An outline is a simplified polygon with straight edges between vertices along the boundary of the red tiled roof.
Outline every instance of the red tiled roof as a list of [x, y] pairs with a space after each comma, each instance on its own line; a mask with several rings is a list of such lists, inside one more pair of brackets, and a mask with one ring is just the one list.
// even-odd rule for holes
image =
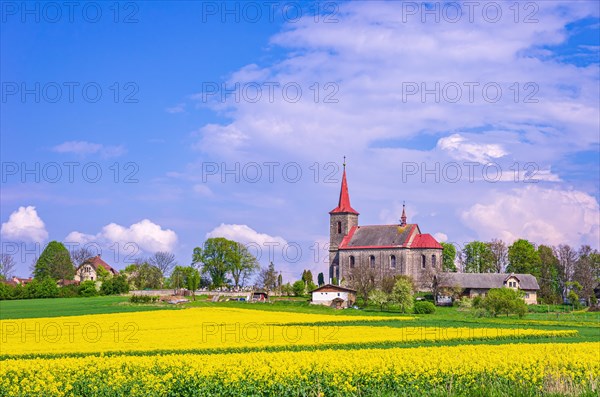
[[405, 226], [395, 225], [382, 225], [356, 226], [351, 229], [348, 235], [344, 237], [338, 249], [373, 249], [396, 248], [407, 248], [411, 236], [419, 230], [417, 224], [410, 224]]
[[425, 248], [442, 249], [443, 247], [429, 234], [417, 234], [414, 239], [411, 245], [411, 248]]
[[344, 169], [342, 179], [342, 183], [340, 193], [338, 206], [330, 212], [330, 214], [339, 213], [349, 213], [359, 215], [359, 213], [351, 207], [350, 202], [347, 183], [345, 167]]
[[80, 267], [86, 264], [92, 265], [91, 266], [95, 269], [93, 270], [97, 270], [98, 266], [101, 266], [108, 271], [113, 274], [117, 274], [119, 272], [113, 268], [104, 261], [101, 259], [100, 254], [96, 256], [88, 259], [84, 261]]

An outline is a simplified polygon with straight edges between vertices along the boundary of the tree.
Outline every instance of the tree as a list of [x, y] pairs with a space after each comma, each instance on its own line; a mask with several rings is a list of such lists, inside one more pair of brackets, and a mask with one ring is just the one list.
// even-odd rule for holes
[[112, 274], [102, 266], [98, 266], [98, 267], [96, 270], [97, 275], [97, 279], [102, 282], [104, 282], [108, 279], [112, 277]]
[[197, 264], [202, 264], [201, 272], [209, 275], [211, 280], [211, 286], [214, 288], [219, 288], [224, 286], [229, 283], [227, 275], [231, 268], [231, 264], [236, 254], [237, 244], [233, 241], [220, 237], [215, 238], [210, 238], [206, 240], [202, 248], [198, 247], [194, 248], [193, 254], [192, 265]]
[[195, 301], [195, 292], [198, 288], [200, 284], [201, 279], [199, 271], [195, 268], [191, 266], [184, 268], [186, 288], [192, 293], [193, 300]]
[[573, 274], [575, 266], [577, 259], [577, 254], [574, 249], [567, 245], [560, 245], [554, 248], [554, 253], [558, 260], [559, 280], [560, 287], [562, 292], [562, 296], [563, 300], [567, 300], [568, 288], [567, 284], [573, 279]]
[[179, 266], [175, 266], [175, 267], [171, 274], [171, 285], [175, 292], [176, 294], [178, 289], [183, 288], [185, 284], [185, 267]]
[[468, 273], [491, 273], [495, 271], [492, 255], [489, 246], [485, 243], [478, 241], [474, 241], [465, 245], [462, 251], [462, 255], [464, 263], [464, 271]]
[[599, 255], [597, 250], [592, 250], [589, 245], [582, 245], [578, 253], [578, 258], [575, 264], [575, 269], [573, 277], [574, 281], [578, 282], [581, 287], [579, 291], [579, 297], [585, 299], [590, 305], [590, 299], [594, 294], [594, 289], [597, 285], [599, 283], [597, 270], [600, 265], [598, 262]]
[[281, 293], [284, 295], [289, 296], [294, 294], [293, 288], [291, 284], [289, 282], [281, 286]]
[[508, 254], [508, 250], [506, 244], [501, 240], [497, 239], [493, 239], [487, 243], [491, 256], [492, 263], [495, 273], [502, 273], [506, 266], [507, 262]]
[[141, 289], [156, 289], [161, 288], [162, 282], [162, 274], [160, 270], [146, 262], [140, 263], [134, 263], [126, 267], [123, 273], [127, 275], [129, 281], [133, 283], [136, 288]]
[[167, 277], [175, 265], [175, 255], [172, 253], [164, 251], [154, 253], [151, 257], [148, 258], [148, 263], [154, 266], [160, 270], [163, 277]]
[[5, 253], [0, 253], [0, 279], [9, 279], [13, 272], [16, 265], [13, 256]]
[[321, 286], [325, 284], [324, 279], [324, 275], [321, 271], [318, 275], [318, 285]]
[[314, 284], [312, 272], [309, 270], [304, 270], [302, 274], [302, 278], [301, 278], [306, 284], [307, 285], [310, 283]]
[[229, 264], [229, 271], [232, 277], [235, 287], [243, 286], [246, 282], [260, 267], [258, 261], [254, 255], [250, 253], [246, 246], [240, 243], [235, 242], [235, 250], [231, 255], [231, 260]]
[[410, 278], [406, 276], [400, 276], [396, 281], [392, 293], [390, 297], [390, 301], [395, 304], [400, 306], [402, 312], [407, 313], [411, 311], [413, 307], [413, 284]]
[[390, 295], [379, 289], [374, 289], [369, 295], [369, 301], [376, 305], [380, 306], [380, 311], [382, 311], [384, 306], [388, 304], [390, 301]]
[[304, 296], [305, 294], [305, 287], [306, 289], [305, 281], [301, 280], [297, 280], [299, 281], [294, 282], [292, 286], [292, 289], [295, 296]]
[[34, 278], [41, 279], [49, 277], [55, 280], [64, 279], [72, 280], [74, 276], [74, 268], [68, 251], [62, 243], [55, 241], [51, 241], [45, 248], [36, 262], [33, 273], [34, 274]]
[[442, 255], [442, 270], [445, 272], [456, 272], [457, 270], [455, 263], [456, 255], [456, 249], [453, 244], [443, 242], [439, 244], [441, 244], [443, 248]]
[[559, 272], [559, 261], [556, 257], [551, 247], [544, 245], [540, 245], [537, 250], [540, 261], [540, 276], [538, 279], [540, 287], [538, 295], [539, 299], [542, 303], [553, 304], [560, 303], [561, 299], [561, 290]]
[[76, 269], [88, 259], [93, 257], [94, 256], [91, 250], [85, 246], [74, 250], [70, 252], [71, 261], [73, 264]]
[[273, 262], [270, 262], [268, 267], [262, 269], [259, 275], [259, 286], [263, 288], [268, 291], [272, 291], [276, 289], [277, 285], [277, 281], [278, 275], [275, 269]]
[[100, 291], [103, 295], [112, 295], [125, 294], [129, 292], [129, 285], [126, 276], [123, 274], [109, 278], [103, 282], [101, 286]]
[[85, 281], [83, 281], [79, 286], [79, 287], [78, 291], [80, 296], [86, 297], [97, 296], [98, 294], [98, 290], [97, 290], [95, 281], [89, 280]]
[[540, 260], [539, 255], [533, 244], [524, 239], [519, 239], [512, 244], [508, 249], [508, 265], [506, 269], [507, 273], [516, 273], [531, 274], [537, 277], [540, 277]]
[[348, 281], [351, 287], [357, 291], [357, 295], [362, 298], [365, 305], [367, 304], [370, 292], [376, 288], [376, 282], [377, 278], [376, 269], [372, 268], [364, 261], [357, 261], [354, 268], [350, 270], [349, 278]]
[[491, 288], [481, 302], [481, 306], [490, 314], [495, 317], [499, 314], [506, 314], [507, 316], [512, 313], [515, 313], [522, 317], [527, 313], [527, 306], [525, 302], [522, 298], [522, 291], [518, 291], [511, 288]]

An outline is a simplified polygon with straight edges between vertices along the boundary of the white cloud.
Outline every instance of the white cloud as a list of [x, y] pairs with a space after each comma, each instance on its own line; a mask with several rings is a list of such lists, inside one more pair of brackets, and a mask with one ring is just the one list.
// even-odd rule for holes
[[261, 247], [268, 247], [273, 243], [277, 243], [282, 246], [288, 244], [284, 238], [277, 236], [272, 236], [268, 234], [258, 232], [246, 225], [232, 224], [222, 224], [206, 234], [206, 238], [222, 237], [245, 244], [257, 244]]
[[166, 112], [173, 114], [181, 113], [185, 111], [185, 103], [180, 103], [172, 107], [166, 108]]
[[448, 240], [448, 236], [444, 233], [439, 232], [434, 234], [433, 233], [433, 237], [439, 242], [447, 242]]
[[95, 242], [102, 246], [109, 246], [116, 243], [119, 250], [127, 250], [126, 244], [130, 243], [135, 244], [138, 249], [146, 253], [153, 253], [159, 251], [171, 251], [175, 248], [178, 239], [176, 234], [173, 230], [165, 229], [149, 220], [145, 219], [126, 227], [115, 223], [111, 223], [103, 227], [101, 231], [96, 235], [80, 233], [76, 231], [69, 233], [65, 239], [66, 242], [84, 244]]
[[453, 135], [439, 139], [437, 146], [440, 149], [448, 152], [451, 157], [458, 160], [464, 160], [477, 162], [484, 164], [491, 162], [493, 159], [497, 159], [506, 155], [507, 153], [500, 144], [482, 144], [468, 141], [467, 139], [459, 134], [453, 134]]
[[84, 155], [97, 154], [104, 158], [118, 157], [126, 153], [125, 147], [121, 145], [117, 146], [110, 146], [84, 141], [68, 141], [52, 147], [52, 151], [59, 153], [70, 153], [82, 156]]
[[519, 238], [524, 238], [539, 244], [569, 244], [573, 245], [588, 244], [597, 247], [600, 237], [600, 227], [598, 221], [600, 217], [599, 205], [595, 198], [584, 192], [572, 190], [546, 189], [537, 186], [530, 186], [523, 188], [514, 189], [506, 193], [494, 192], [486, 202], [476, 204], [462, 213], [462, 219], [466, 225], [477, 231], [480, 239], [488, 240], [492, 238], [498, 238], [511, 242]]
[[48, 233], [45, 228], [45, 224], [38, 215], [34, 206], [21, 207], [18, 210], [11, 213], [7, 222], [2, 223], [0, 233], [5, 240], [25, 241], [34, 242], [42, 242], [48, 238]]

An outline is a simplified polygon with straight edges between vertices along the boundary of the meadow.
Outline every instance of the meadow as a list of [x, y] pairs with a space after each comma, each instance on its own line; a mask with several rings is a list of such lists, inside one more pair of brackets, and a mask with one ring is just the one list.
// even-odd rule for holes
[[70, 298], [65, 306], [57, 304], [59, 299], [0, 302], [0, 396], [213, 396], [280, 395], [317, 396], [422, 396], [533, 396], [560, 395], [597, 396], [600, 385], [600, 318], [598, 313], [579, 312], [565, 313], [544, 312], [540, 307], [523, 319], [515, 317], [479, 318], [453, 308], [440, 308], [431, 315], [406, 315], [375, 310], [334, 310], [297, 301], [257, 304], [234, 302], [213, 303], [203, 299], [180, 306], [158, 304], [150, 305], [130, 305], [125, 297]]

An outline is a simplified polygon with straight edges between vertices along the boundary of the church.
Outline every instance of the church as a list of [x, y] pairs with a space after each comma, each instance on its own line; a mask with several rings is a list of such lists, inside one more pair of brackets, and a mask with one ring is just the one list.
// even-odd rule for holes
[[429, 234], [422, 234], [418, 225], [408, 223], [404, 205], [399, 224], [360, 226], [358, 220], [359, 213], [351, 207], [346, 174], [346, 168], [344, 164], [341, 188], [337, 207], [330, 212], [329, 283], [352, 287], [353, 272], [366, 269], [370, 272], [377, 281], [387, 276], [402, 275], [410, 276], [420, 288], [426, 281], [427, 275], [441, 269], [442, 265], [442, 246]]

